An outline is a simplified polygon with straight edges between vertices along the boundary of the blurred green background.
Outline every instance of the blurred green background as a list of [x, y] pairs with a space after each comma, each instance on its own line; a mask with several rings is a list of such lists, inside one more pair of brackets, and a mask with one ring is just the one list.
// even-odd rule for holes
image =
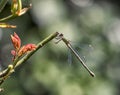
[[[39, 42], [52, 33], [57, 31], [64, 34], [65, 37], [70, 40], [75, 48], [78, 49], [79, 54], [81, 55], [89, 68], [96, 74], [96, 78], [92, 78], [88, 73], [81, 65], [77, 59], [70, 53], [64, 43], [60, 42], [59, 44], [55, 44], [53, 40], [38, 51], [26, 62], [22, 65], [16, 69], [16, 71], [10, 78], [6, 80], [2, 86], [6, 90], [0, 94], [1, 95], [120, 95], [120, 74], [119, 76], [120, 68], [120, 48], [119, 50], [120, 44], [120, 0], [33, 0], [31, 1], [27, 0], [23, 0], [23, 7], [27, 7], [32, 2], [32, 9], [24, 15], [15, 19], [8, 21], [8, 23], [17, 25], [17, 29], [0, 29], [0, 66], [1, 70], [5, 68], [11, 61], [11, 57], [10, 50], [13, 48], [10, 39], [10, 35], [16, 32], [20, 36], [22, 40], [22, 44], [31, 43], [37, 43]], [[10, 4], [11, 0], [9, 1], [0, 15], [0, 18], [9, 15], [10, 11]]]

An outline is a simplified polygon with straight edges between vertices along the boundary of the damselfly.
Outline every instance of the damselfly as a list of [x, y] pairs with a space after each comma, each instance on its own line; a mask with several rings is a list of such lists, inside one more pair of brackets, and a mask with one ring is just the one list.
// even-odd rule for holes
[[70, 41], [66, 39], [63, 35], [64, 34], [60, 34], [56, 37], [57, 41], [56, 43], [57, 43], [61, 41], [63, 41], [69, 49], [75, 56], [80, 62], [83, 66], [89, 73], [93, 78], [95, 75], [88, 67], [84, 62], [80, 56], [79, 57], [78, 51], [77, 53], [71, 44]]

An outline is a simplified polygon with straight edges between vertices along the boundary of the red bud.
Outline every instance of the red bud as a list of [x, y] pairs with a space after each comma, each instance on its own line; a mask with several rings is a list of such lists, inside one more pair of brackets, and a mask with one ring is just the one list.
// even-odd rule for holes
[[35, 50], [37, 46], [34, 44], [28, 44], [22, 47], [21, 48], [18, 53], [18, 56], [21, 56], [29, 51]]
[[17, 34], [15, 32], [14, 35], [11, 35], [11, 39], [14, 47], [17, 52], [20, 48], [21, 44], [21, 40]]

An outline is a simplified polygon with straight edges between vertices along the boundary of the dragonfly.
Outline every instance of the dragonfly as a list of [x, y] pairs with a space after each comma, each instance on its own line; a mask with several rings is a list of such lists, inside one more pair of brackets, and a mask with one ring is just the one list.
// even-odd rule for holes
[[[82, 59], [78, 53], [72, 45], [69, 40], [66, 39], [62, 33], [60, 34], [55, 38], [57, 39], [56, 44], [60, 42], [61, 41], [63, 41], [68, 48], [79, 61], [82, 65], [88, 72], [92, 77], [95, 77], [95, 75], [89, 68]], [[70, 56], [71, 58], [71, 55]]]

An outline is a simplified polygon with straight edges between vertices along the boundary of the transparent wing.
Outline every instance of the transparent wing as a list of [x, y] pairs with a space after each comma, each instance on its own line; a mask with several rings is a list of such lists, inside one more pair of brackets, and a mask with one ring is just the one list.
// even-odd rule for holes
[[[90, 44], [81, 44], [73, 42], [70, 43], [73, 45], [75, 52], [77, 52], [82, 60], [85, 62], [86, 62], [88, 57], [92, 56], [92, 52], [94, 49], [92, 45]], [[72, 53], [69, 49], [68, 52], [68, 63], [71, 64], [74, 62], [72, 61], [73, 59]]]
[[72, 51], [71, 53], [70, 49], [68, 49], [68, 60], [69, 66], [71, 66], [73, 62], [72, 61]]

